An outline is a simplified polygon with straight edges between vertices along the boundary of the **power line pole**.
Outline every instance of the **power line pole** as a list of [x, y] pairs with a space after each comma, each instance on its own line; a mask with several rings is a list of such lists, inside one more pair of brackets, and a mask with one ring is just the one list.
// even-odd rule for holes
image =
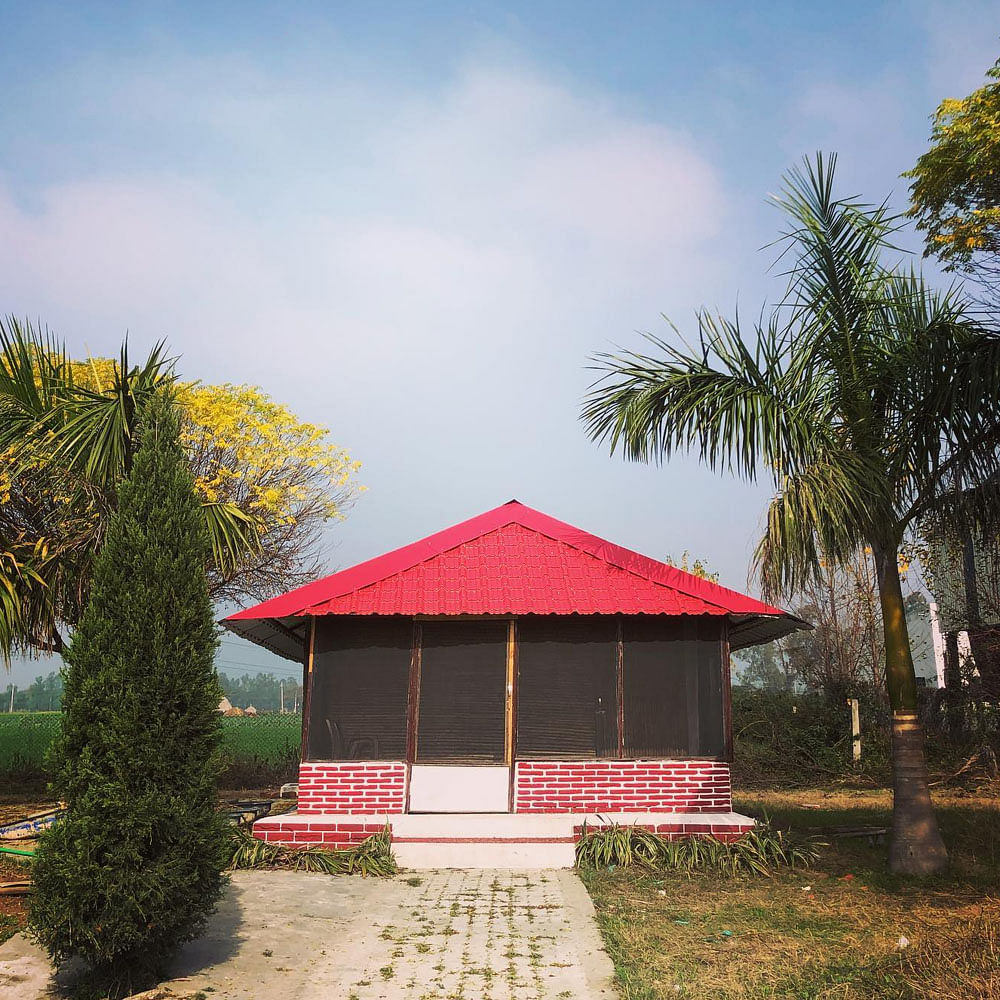
[[280, 710], [280, 714], [284, 714], [283, 689], [283, 679], [279, 683]]
[[14, 697], [16, 689], [16, 686], [12, 684], [11, 687], [10, 706], [9, 710], [12, 714], [14, 710]]

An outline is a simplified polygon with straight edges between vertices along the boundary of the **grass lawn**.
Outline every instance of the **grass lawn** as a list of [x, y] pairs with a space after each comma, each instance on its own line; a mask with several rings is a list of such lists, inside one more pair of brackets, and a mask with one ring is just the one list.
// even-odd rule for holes
[[[598, 910], [599, 919], [627, 1000], [684, 997], [717, 1000], [765, 998], [867, 998], [938, 998], [942, 1000], [982, 1000], [1000, 997], [1000, 810], [996, 791], [981, 794], [943, 793], [934, 797], [953, 863], [949, 876], [922, 883], [893, 878], [885, 868], [886, 845], [871, 847], [865, 840], [831, 841], [814, 869], [759, 879], [728, 880], [710, 876], [684, 876], [636, 869], [582, 873]], [[888, 824], [892, 799], [889, 791], [809, 791], [759, 791], [736, 797], [735, 809], [760, 816], [765, 810], [775, 824], [810, 833], [828, 827]]]

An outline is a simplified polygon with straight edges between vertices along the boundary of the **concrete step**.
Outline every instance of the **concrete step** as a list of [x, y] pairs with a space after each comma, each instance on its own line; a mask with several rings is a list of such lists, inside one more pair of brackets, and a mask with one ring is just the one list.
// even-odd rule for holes
[[575, 861], [575, 846], [572, 840], [531, 842], [508, 839], [492, 840], [409, 840], [393, 839], [393, 852], [400, 867], [416, 869], [538, 869], [571, 868]]
[[574, 814], [534, 814], [432, 813], [410, 813], [390, 817], [394, 838], [413, 838], [506, 839], [569, 838], [573, 836], [575, 821]]
[[575, 841], [573, 816], [567, 815], [455, 814], [409, 814], [393, 818], [393, 851], [401, 867], [424, 868], [521, 868], [531, 869], [572, 867], [575, 860]]

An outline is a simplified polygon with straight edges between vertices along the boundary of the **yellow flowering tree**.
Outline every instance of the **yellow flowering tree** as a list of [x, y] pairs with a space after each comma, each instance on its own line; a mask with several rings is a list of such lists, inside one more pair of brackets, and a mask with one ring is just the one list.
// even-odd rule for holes
[[179, 383], [176, 392], [183, 414], [181, 440], [189, 457], [197, 489], [207, 503], [230, 503], [259, 524], [259, 547], [226, 571], [212, 571], [213, 596], [237, 600], [246, 597], [261, 600], [314, 578], [321, 571], [320, 552], [323, 527], [330, 521], [342, 518], [359, 491], [355, 478], [360, 466], [344, 449], [329, 442], [328, 428], [300, 421], [288, 407], [273, 400], [257, 386]]
[[216, 600], [266, 597], [304, 581], [318, 573], [323, 525], [343, 515], [359, 490], [354, 478], [359, 467], [344, 450], [330, 443], [326, 428], [303, 422], [257, 387], [179, 381], [160, 344], [140, 366], [131, 364], [125, 347], [119, 359], [72, 360], [48, 334], [11, 319], [0, 322], [0, 657], [13, 651], [62, 651], [64, 629], [75, 625], [88, 594], [92, 563], [116, 501], [117, 487], [130, 468], [137, 445], [138, 413], [159, 387], [169, 383], [182, 411], [182, 436], [212, 542], [213, 558], [208, 570], [212, 595]]
[[1000, 64], [999, 60], [987, 73], [991, 82], [964, 98], [943, 100], [934, 114], [930, 149], [919, 158], [915, 167], [904, 176], [912, 179], [910, 216], [927, 236], [927, 254], [937, 257], [948, 267], [995, 278], [1000, 267], [1000, 140]]

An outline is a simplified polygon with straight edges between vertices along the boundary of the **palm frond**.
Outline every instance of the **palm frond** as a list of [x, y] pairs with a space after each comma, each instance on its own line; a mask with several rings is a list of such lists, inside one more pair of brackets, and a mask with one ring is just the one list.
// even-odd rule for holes
[[70, 375], [70, 367], [65, 349], [48, 331], [11, 316], [0, 319], [0, 453], [19, 445], [32, 435], [40, 420], [54, 409], [63, 396], [63, 390]]
[[111, 385], [102, 392], [76, 385], [67, 385], [64, 397], [43, 419], [52, 459], [83, 474], [89, 482], [101, 488], [113, 487], [129, 472], [137, 444], [138, 414], [156, 392], [171, 384], [175, 379], [172, 369], [173, 359], [166, 357], [164, 343], [156, 344], [141, 366], [130, 367], [127, 341], [122, 348], [119, 362], [115, 364]]
[[0, 657], [9, 668], [12, 650], [23, 647], [24, 636], [41, 628], [46, 628], [51, 618], [51, 594], [42, 571], [49, 558], [46, 543], [39, 541], [33, 545], [0, 552]]
[[620, 449], [629, 460], [661, 462], [677, 451], [695, 451], [709, 467], [755, 479], [764, 465], [783, 470], [818, 450], [828, 433], [830, 422], [822, 419], [824, 380], [811, 368], [809, 344], [794, 344], [781, 334], [775, 322], [755, 328], [755, 348], [749, 348], [737, 323], [703, 313], [699, 318], [699, 350], [679, 347], [647, 334], [657, 354], [601, 354], [594, 358], [596, 370], [605, 372], [586, 396], [582, 417], [592, 439], [609, 443], [612, 452]]
[[784, 477], [779, 491], [769, 505], [765, 532], [754, 555], [763, 593], [774, 600], [800, 590], [818, 576], [824, 561], [836, 563], [848, 560], [891, 520], [891, 499], [878, 489], [884, 480], [880, 469], [858, 454], [846, 452], [823, 454], [799, 472]]
[[206, 502], [201, 506], [211, 541], [214, 565], [217, 571], [224, 576], [236, 571], [247, 559], [260, 551], [261, 523], [234, 504], [222, 502]]

